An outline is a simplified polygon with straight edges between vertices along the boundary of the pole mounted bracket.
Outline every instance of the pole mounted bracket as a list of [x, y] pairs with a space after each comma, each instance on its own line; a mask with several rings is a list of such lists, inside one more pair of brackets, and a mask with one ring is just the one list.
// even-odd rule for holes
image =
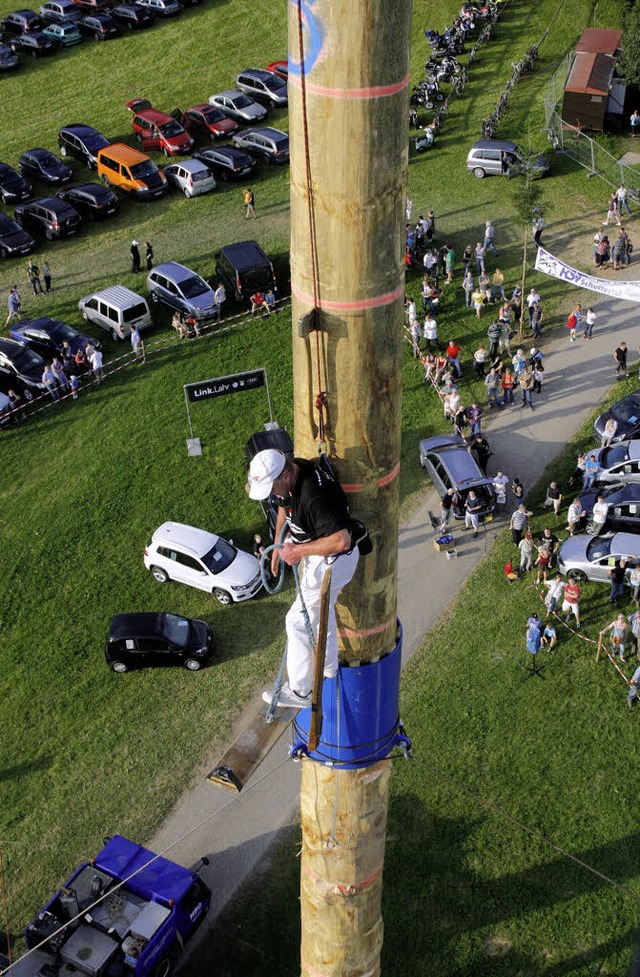
[[318, 313], [319, 309], [313, 308], [308, 312], [299, 317], [298, 322], [298, 334], [300, 338], [306, 338], [310, 333], [318, 331], [324, 327], [322, 327]]

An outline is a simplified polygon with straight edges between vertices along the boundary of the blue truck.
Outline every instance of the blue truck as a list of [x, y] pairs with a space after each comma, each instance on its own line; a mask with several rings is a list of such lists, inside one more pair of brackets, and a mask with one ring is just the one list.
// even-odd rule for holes
[[208, 912], [212, 892], [197, 874], [119, 835], [111, 837], [97, 856], [79, 867], [24, 931], [29, 951], [12, 966], [9, 977], [73, 977], [169, 977], [187, 940], [191, 937]]

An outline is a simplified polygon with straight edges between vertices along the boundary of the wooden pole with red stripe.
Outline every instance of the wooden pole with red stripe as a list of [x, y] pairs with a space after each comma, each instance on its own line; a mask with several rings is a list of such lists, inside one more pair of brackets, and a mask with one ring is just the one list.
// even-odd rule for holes
[[[374, 551], [360, 562], [356, 577], [341, 595], [337, 608], [341, 666], [375, 662], [395, 648], [397, 639], [397, 565], [404, 286], [404, 236], [408, 146], [409, 63], [412, 3], [406, 0], [289, 0], [289, 99], [291, 158], [291, 251], [295, 441], [296, 455], [314, 458], [320, 444], [326, 450], [348, 496], [353, 514], [368, 525]], [[388, 759], [359, 770], [342, 770], [307, 760], [303, 762], [301, 809], [303, 837], [301, 871], [301, 973], [313, 977], [378, 975], [382, 942], [381, 897], [390, 768]]]

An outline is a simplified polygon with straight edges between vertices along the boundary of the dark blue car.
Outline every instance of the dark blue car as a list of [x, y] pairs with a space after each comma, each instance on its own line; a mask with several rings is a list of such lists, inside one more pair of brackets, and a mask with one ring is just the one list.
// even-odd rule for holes
[[594, 433], [600, 442], [604, 436], [604, 429], [609, 416], [617, 421], [617, 429], [612, 439], [612, 443], [640, 438], [640, 391], [636, 391], [614, 404], [611, 408], [599, 415], [594, 423]]
[[48, 359], [61, 353], [64, 340], [68, 342], [74, 356], [79, 348], [85, 349], [89, 342], [96, 348], [100, 348], [100, 343], [96, 339], [80, 333], [72, 327], [59, 320], [44, 317], [37, 319], [23, 319], [11, 326], [9, 333], [11, 338], [25, 343], [42, 357]]

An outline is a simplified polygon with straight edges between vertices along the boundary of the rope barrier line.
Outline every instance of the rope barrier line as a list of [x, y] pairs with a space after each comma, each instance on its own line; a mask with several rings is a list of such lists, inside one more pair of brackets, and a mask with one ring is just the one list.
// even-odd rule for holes
[[[73, 398], [71, 392], [60, 395], [57, 401], [52, 400], [48, 392], [44, 392], [21, 406], [3, 414], [3, 418], [15, 415], [18, 423], [24, 418], [31, 418], [44, 411], [50, 409], [56, 404]], [[266, 316], [255, 316], [250, 313], [242, 312], [221, 321], [227, 324], [215, 329], [206, 326], [197, 334], [189, 340], [190, 343], [226, 333]], [[121, 354], [110, 360], [103, 370], [103, 379], [117, 373], [128, 366], [132, 366], [139, 362], [134, 351], [132, 350]], [[162, 336], [151, 342], [144, 344], [144, 357], [150, 356], [179, 346], [181, 341], [169, 335]], [[87, 375], [80, 389], [84, 391], [91, 387], [99, 386], [102, 381]], [[290, 297], [275, 301], [279, 311], [290, 307]]]
[[[164, 856], [205, 825], [220, 815], [239, 798], [241, 794], [234, 794], [221, 808], [207, 815], [159, 852], [153, 853], [151, 858], [142, 866], [100, 896], [75, 916], [63, 924], [39, 943], [30, 948], [17, 960], [0, 972], [0, 977], [10, 973], [18, 962], [29, 956], [34, 952], [43, 948], [53, 938], [67, 929], [70, 925], [79, 921], [110, 896], [124, 886], [156, 861]], [[280, 761], [275, 767], [253, 783], [243, 789], [243, 797], [275, 773], [291, 759], [287, 756]]]

